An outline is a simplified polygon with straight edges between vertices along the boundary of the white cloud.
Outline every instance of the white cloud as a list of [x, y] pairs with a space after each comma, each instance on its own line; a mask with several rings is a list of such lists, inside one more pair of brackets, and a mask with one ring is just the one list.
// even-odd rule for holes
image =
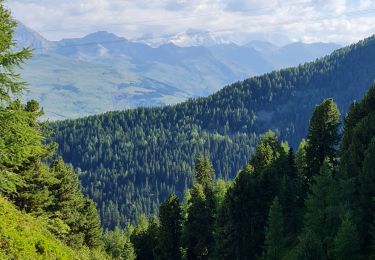
[[[148, 34], [156, 35], [175, 34], [191, 29], [205, 30], [238, 42], [245, 41], [257, 35], [285, 35], [291, 39], [307, 41], [331, 41], [346, 44], [374, 34], [375, 14], [375, 1], [371, 0], [227, 0], [85, 0], [12, 0], [7, 3], [16, 18], [28, 26], [38, 31], [47, 38], [54, 40], [71, 37], [78, 37], [99, 30], [107, 30], [128, 38], [133, 38]], [[359, 10], [367, 10], [367, 12], [359, 12]]]

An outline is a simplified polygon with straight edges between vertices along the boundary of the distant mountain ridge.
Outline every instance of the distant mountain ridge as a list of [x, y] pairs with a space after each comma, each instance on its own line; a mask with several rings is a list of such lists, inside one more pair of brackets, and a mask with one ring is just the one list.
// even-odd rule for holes
[[[15, 37], [19, 46], [25, 47], [30, 46], [35, 49], [34, 56], [26, 65], [23, 74], [24, 78], [30, 85], [30, 91], [27, 95], [27, 99], [34, 98], [40, 101], [46, 112], [46, 117], [53, 120], [58, 119], [72, 118], [115, 110], [145, 106], [157, 106], [177, 103], [192, 97], [206, 96], [218, 90], [223, 86], [250, 76], [259, 75], [283, 67], [287, 67], [313, 60], [321, 56], [328, 54], [339, 46], [335, 44], [313, 44], [295, 43], [282, 47], [275, 46], [270, 43], [264, 42], [250, 43], [244, 46], [239, 46], [232, 43], [219, 43], [204, 32], [193, 32], [192, 37], [201, 45], [181, 47], [171, 43], [163, 44], [157, 47], [153, 47], [141, 42], [135, 42], [105, 31], [101, 31], [89, 34], [82, 38], [66, 39], [59, 41], [48, 41], [39, 34], [19, 23]], [[184, 34], [185, 38], [190, 34]]]

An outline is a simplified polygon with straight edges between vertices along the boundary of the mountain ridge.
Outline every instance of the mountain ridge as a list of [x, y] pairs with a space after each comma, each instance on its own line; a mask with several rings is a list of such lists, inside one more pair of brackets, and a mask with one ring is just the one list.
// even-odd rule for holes
[[[181, 47], [171, 43], [153, 47], [143, 43], [133, 42], [127, 39], [105, 31], [101, 31], [89, 34], [82, 38], [66, 39], [56, 42], [48, 41], [38, 34], [21, 24], [16, 34], [19, 45], [23, 47], [30, 45], [35, 49], [34, 57], [25, 66], [23, 73], [25, 81], [29, 82], [31, 91], [27, 93], [27, 99], [37, 99], [46, 110], [46, 118], [53, 120], [64, 118], [73, 118], [113, 110], [118, 110], [143, 106], [156, 106], [174, 104], [198, 96], [206, 96], [218, 90], [223, 86], [250, 76], [259, 75], [286, 66], [297, 65], [308, 60], [313, 60], [319, 56], [327, 54], [338, 46], [333, 44], [319, 53], [315, 52], [312, 54], [305, 50], [298, 52], [303, 54], [300, 58], [289, 61], [289, 54], [283, 51], [283, 55], [267, 52], [262, 53], [251, 47], [233, 44]], [[54, 100], [58, 97], [62, 98], [65, 105], [61, 106]], [[56, 83], [60, 86], [74, 86], [74, 88], [55, 88]]]

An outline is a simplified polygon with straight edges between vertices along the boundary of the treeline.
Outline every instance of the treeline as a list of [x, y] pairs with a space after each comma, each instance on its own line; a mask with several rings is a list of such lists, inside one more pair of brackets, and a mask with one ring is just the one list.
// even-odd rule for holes
[[353, 103], [345, 119], [343, 136], [340, 135], [340, 114], [337, 106], [332, 99], [326, 99], [315, 110], [311, 118], [306, 139], [301, 142], [296, 152], [285, 143], [280, 141], [271, 130], [261, 137], [253, 157], [237, 175], [233, 182], [227, 182], [221, 179], [215, 180], [214, 170], [208, 157], [199, 156], [196, 161], [195, 173], [193, 186], [186, 190], [182, 204], [176, 195], [172, 194], [160, 205], [158, 216], [148, 219], [142, 216], [135, 227], [128, 226], [125, 232], [118, 229], [108, 234], [113, 237], [122, 237], [123, 241], [115, 250], [109, 250], [115, 258], [121, 253], [127, 259], [297, 259], [305, 260], [322, 259], [373, 259], [375, 255], [375, 203], [375, 84], [362, 101]]
[[309, 118], [316, 104], [329, 97], [334, 98], [343, 114], [347, 112], [351, 102], [362, 97], [375, 76], [375, 36], [355, 44], [339, 50], [328, 56], [311, 63], [270, 73], [230, 85], [217, 93], [208, 97], [191, 100], [178, 105], [159, 108], [143, 108], [118, 112], [112, 112], [80, 119], [53, 123], [49, 125], [54, 133], [52, 139], [59, 144], [58, 153], [76, 168], [80, 168], [80, 179], [85, 192], [96, 202], [104, 226], [111, 229], [119, 225], [124, 227], [128, 221], [134, 221], [140, 213], [151, 215], [157, 212], [158, 205], [172, 192], [182, 199], [184, 189], [191, 186], [192, 182], [194, 159], [202, 151], [210, 155], [217, 178], [233, 179], [241, 168], [250, 159], [260, 135], [271, 129], [283, 140], [287, 141], [294, 149], [306, 134]]

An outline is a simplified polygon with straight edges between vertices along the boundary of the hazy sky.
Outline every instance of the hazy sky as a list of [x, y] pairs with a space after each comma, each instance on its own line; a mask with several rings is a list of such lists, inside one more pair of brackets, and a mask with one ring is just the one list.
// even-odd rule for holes
[[291, 39], [309, 42], [315, 41], [334, 42], [345, 44], [367, 37], [375, 33], [375, 0], [231, 0], [156, 0], [134, 0], [130, 1], [124, 0], [8, 0], [7, 4], [17, 19], [39, 32], [49, 40], [82, 36], [88, 33], [100, 30], [106, 30], [128, 38], [134, 38], [149, 34], [159, 35], [168, 34], [174, 34], [191, 29], [206, 30], [217, 36], [226, 36], [234, 40], [239, 40], [255, 33], [266, 35], [285, 35]]

